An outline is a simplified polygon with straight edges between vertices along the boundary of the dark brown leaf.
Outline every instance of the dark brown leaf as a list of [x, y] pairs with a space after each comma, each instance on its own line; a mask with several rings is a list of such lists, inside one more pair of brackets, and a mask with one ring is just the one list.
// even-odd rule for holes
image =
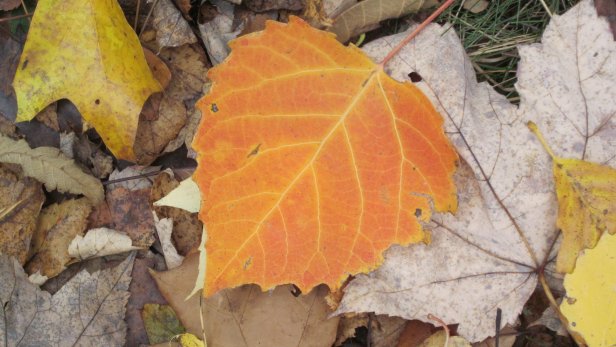
[[135, 259], [132, 275], [133, 279], [130, 285], [129, 290], [131, 294], [127, 306], [125, 319], [128, 327], [126, 342], [126, 346], [136, 346], [149, 343], [141, 315], [144, 304], [149, 303], [166, 304], [167, 302], [160, 293], [148, 270], [155, 267], [155, 262], [153, 258], [147, 258], [139, 259]]
[[146, 248], [152, 245], [155, 240], [155, 228], [152, 214], [150, 210], [149, 199], [149, 189], [135, 190], [129, 190], [123, 187], [117, 187], [107, 193], [107, 202], [109, 206], [115, 230], [126, 232], [133, 241], [133, 245], [137, 247]]

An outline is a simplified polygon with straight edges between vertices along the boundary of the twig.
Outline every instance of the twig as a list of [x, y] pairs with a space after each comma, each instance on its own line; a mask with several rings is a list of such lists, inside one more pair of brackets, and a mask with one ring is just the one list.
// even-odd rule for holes
[[134, 31], [137, 32], [138, 22], [139, 16], [140, 14], [141, 0], [137, 0], [136, 9], [136, 13], [134, 23]]
[[131, 180], [150, 177], [150, 176], [154, 176], [160, 173], [165, 170], [160, 170], [154, 171], [137, 175], [133, 176], [125, 177], [108, 181], [101, 183], [105, 186], [111, 184], [118, 183]]
[[409, 35], [394, 47], [382, 61], [377, 65], [383, 67], [406, 45], [414, 38], [429, 24], [445, 10], [456, 0], [447, 0], [434, 12], [425, 20]]
[[152, 14], [154, 9], [156, 6], [158, 2], [158, 0], [154, 0], [154, 1], [151, 8], [149, 10], [143, 25], [138, 35], [140, 38], [143, 33]]
[[15, 20], [27, 17], [31, 17], [33, 15], [29, 13], [27, 14], [19, 15], [11, 17], [1, 18], [0, 17], [0, 22], [11, 21], [11, 20]]

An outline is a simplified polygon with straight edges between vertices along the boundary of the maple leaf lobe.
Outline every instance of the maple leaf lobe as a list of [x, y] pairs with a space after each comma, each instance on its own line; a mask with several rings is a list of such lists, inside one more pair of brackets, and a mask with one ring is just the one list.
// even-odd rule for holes
[[198, 102], [203, 118], [193, 144], [198, 153], [199, 166], [194, 177], [204, 197], [200, 215], [208, 229], [205, 295], [210, 295], [223, 288], [249, 283], [259, 284], [264, 290], [283, 283], [295, 283], [303, 293], [323, 282], [336, 290], [348, 275], [372, 270], [383, 260], [382, 252], [394, 243], [406, 244], [425, 240], [420, 222], [430, 220], [431, 203], [439, 211], [456, 210], [456, 195], [452, 176], [458, 158], [442, 129], [443, 121], [426, 97], [411, 84], [395, 82], [356, 47], [340, 45], [331, 34], [314, 29], [300, 19], [292, 17], [289, 24], [268, 22], [265, 31], [245, 36], [231, 42], [232, 52], [225, 62], [208, 72], [213, 84], [209, 94]]

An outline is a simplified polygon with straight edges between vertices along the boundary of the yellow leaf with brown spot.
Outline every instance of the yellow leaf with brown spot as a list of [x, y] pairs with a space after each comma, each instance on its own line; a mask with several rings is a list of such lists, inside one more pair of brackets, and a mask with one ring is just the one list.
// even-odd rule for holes
[[15, 89], [18, 106], [17, 121], [28, 121], [53, 101], [65, 98], [74, 103], [86, 121], [94, 126], [110, 150], [120, 159], [133, 160], [134, 156], [132, 148], [137, 128], [139, 114], [144, 103], [151, 94], [161, 90], [159, 83], [155, 80], [145, 60], [143, 50], [136, 35], [127, 22], [121, 9], [116, 1], [96, 0], [43, 0], [38, 2], [13, 84]]
[[616, 233], [616, 170], [610, 167], [577, 159], [562, 158], [555, 155], [549, 147], [534, 123], [529, 123], [529, 127], [537, 136], [553, 159], [553, 170], [559, 207], [557, 226], [563, 233], [563, 240], [557, 257], [557, 271], [571, 273], [574, 269], [576, 260], [581, 250], [595, 247], [601, 235], [605, 232], [612, 234]]

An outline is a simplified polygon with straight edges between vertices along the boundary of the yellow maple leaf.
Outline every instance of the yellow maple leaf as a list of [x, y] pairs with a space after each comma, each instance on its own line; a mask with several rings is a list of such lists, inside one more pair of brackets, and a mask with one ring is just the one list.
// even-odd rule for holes
[[28, 121], [51, 102], [64, 98], [71, 100], [79, 110], [86, 121], [94, 126], [110, 150], [120, 159], [134, 160], [133, 145], [141, 109], [147, 98], [153, 93], [161, 90], [159, 83], [155, 80], [147, 65], [142, 48], [136, 35], [129, 25], [116, 1], [90, 0], [43, 0], [38, 2], [13, 84], [15, 89], [18, 106], [17, 121]]
[[535, 134], [553, 160], [553, 170], [559, 207], [557, 226], [563, 233], [563, 240], [557, 258], [557, 271], [569, 273], [573, 271], [579, 252], [587, 248], [594, 248], [602, 234], [606, 231], [612, 234], [616, 231], [616, 170], [610, 167], [577, 159], [563, 158], [556, 156], [552, 151], [534, 123], [529, 122], [528, 126]]
[[565, 276], [564, 284], [567, 292], [567, 298], [562, 302], [560, 309], [569, 322], [568, 327], [577, 338], [583, 338], [586, 344], [590, 346], [613, 346], [616, 341], [616, 296], [616, 249], [616, 235], [605, 234], [600, 240], [594, 249], [586, 251], [577, 261], [577, 265], [573, 273]]

